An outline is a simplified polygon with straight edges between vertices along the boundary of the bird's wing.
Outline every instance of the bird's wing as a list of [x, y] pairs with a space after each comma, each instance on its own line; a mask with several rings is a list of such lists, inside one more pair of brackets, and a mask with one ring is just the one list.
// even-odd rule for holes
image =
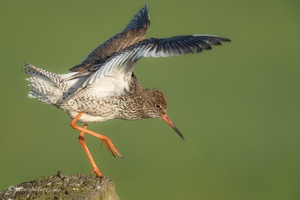
[[[127, 25], [123, 31], [121, 32], [125, 32], [141, 28], [147, 29], [149, 27], [150, 23], [149, 8], [148, 3], [146, 3], [145, 7], [141, 8], [139, 11]], [[144, 36], [145, 38], [145, 35]]]
[[150, 24], [150, 17], [148, 11], [148, 4], [146, 4], [144, 8], [141, 8], [137, 14], [133, 18], [125, 28], [122, 32], [119, 33], [112, 37], [102, 44], [93, 50], [80, 64], [73, 67], [68, 70], [74, 72], [78, 72], [82, 73], [93, 72], [94, 70], [93, 66], [98, 63], [101, 63], [115, 53], [129, 46], [145, 39], [146, 33], [148, 28]]
[[105, 97], [113, 95], [119, 95], [130, 90], [131, 79], [135, 64], [141, 57], [162, 57], [175, 56], [183, 54], [198, 53], [204, 50], [211, 49], [211, 45], [221, 45], [221, 42], [231, 41], [229, 39], [217, 36], [209, 35], [188, 35], [184, 36], [178, 36], [169, 38], [159, 39], [152, 38], [152, 39], [142, 41], [118, 52], [113, 55], [104, 62], [93, 66], [97, 70], [84, 81], [82, 85], [66, 98], [70, 99], [78, 94], [82, 92], [97, 95], [97, 97]]
[[185, 36], [177, 36], [169, 38], [159, 39], [152, 38], [152, 39], [142, 41], [118, 52], [105, 61], [104, 63], [99, 65], [95, 65], [94, 68], [98, 70], [93, 74], [83, 83], [82, 87], [86, 87], [93, 84], [98, 80], [106, 76], [110, 76], [110, 73], [118, 74], [123, 74], [132, 73], [134, 68], [134, 64], [142, 57], [164, 57], [175, 56], [184, 54], [197, 53], [201, 52], [204, 50], [208, 50], [212, 48], [211, 45], [221, 45], [221, 42], [226, 42], [230, 41], [229, 39], [222, 37], [211, 35], [187, 35]]

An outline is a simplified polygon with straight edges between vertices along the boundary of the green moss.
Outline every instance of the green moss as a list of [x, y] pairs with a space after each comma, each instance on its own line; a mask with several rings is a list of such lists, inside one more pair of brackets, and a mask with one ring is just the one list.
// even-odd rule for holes
[[95, 176], [88, 176], [80, 174], [76, 174], [68, 176], [64, 176], [58, 173], [58, 175], [52, 176], [48, 176], [40, 177], [32, 181], [22, 183], [16, 186], [13, 186], [4, 191], [0, 192], [0, 197], [6, 199], [10, 198], [13, 199], [77, 199], [102, 199], [119, 200], [118, 196], [115, 192], [115, 186], [113, 182], [107, 177], [99, 178]]

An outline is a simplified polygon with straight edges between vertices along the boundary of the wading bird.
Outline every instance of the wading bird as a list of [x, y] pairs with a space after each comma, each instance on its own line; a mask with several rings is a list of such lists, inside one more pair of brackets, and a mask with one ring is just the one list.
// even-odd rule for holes
[[[100, 122], [113, 119], [136, 120], [144, 118], [160, 118], [167, 122], [183, 140], [183, 136], [167, 115], [167, 101], [165, 96], [161, 91], [154, 89], [144, 89], [139, 82], [134, 72], [134, 67], [137, 61], [143, 57], [165, 57], [196, 53], [211, 49], [211, 45], [219, 45], [230, 40], [226, 38], [213, 35], [190, 35], [178, 36], [167, 38], [157, 38], [145, 39], [146, 33], [150, 23], [150, 18], [148, 12], [148, 4], [140, 10], [128, 24], [123, 31], [112, 37], [92, 51], [81, 63], [69, 69], [69, 73], [63, 74], [56, 74], [34, 66], [30, 64], [25, 64], [24, 70], [29, 76], [26, 80], [30, 82], [29, 86], [32, 90], [27, 94], [31, 98], [36, 98], [40, 101], [46, 104], [51, 104], [64, 111], [70, 116], [72, 120], [70, 124], [73, 129], [80, 130], [79, 141], [88, 157], [93, 168], [92, 173], [95, 173], [98, 177], [102, 176], [88, 149], [84, 139], [84, 134], [86, 133], [96, 137], [106, 144], [107, 149], [115, 156], [115, 154], [121, 157], [121, 155], [109, 138], [103, 135], [99, 134], [87, 129], [89, 123]], [[85, 123], [83, 127], [78, 126], [75, 122], [80, 122]]]

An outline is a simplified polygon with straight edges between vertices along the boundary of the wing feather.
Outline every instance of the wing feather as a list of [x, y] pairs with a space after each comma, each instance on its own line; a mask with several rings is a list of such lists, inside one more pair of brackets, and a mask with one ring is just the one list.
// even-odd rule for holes
[[93, 66], [98, 63], [101, 63], [111, 56], [115, 53], [129, 46], [145, 39], [146, 34], [147, 30], [150, 25], [150, 20], [148, 4], [146, 4], [145, 7], [141, 8], [137, 14], [133, 18], [125, 28], [122, 32], [119, 33], [112, 37], [102, 44], [97, 47], [79, 64], [69, 69], [69, 71], [74, 72], [86, 73], [92, 71], [94, 71]]
[[188, 35], [184, 36], [178, 36], [169, 38], [157, 39], [153, 38], [148, 40], [145, 40], [124, 49], [116, 53], [99, 66], [95, 66], [95, 69], [99, 69], [87, 79], [81, 87], [86, 87], [92, 84], [97, 80], [107, 75], [114, 70], [114, 74], [117, 71], [122, 74], [126, 74], [129, 72], [133, 72], [134, 65], [140, 58], [145, 57], [164, 57], [175, 56], [185, 54], [198, 53], [207, 50], [211, 49], [211, 45], [221, 45], [221, 42], [225, 42], [230, 41], [229, 39], [217, 36], [203, 35]]

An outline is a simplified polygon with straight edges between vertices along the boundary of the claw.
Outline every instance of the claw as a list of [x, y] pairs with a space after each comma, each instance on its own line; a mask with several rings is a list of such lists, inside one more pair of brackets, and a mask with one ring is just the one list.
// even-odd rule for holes
[[102, 146], [104, 142], [107, 148], [114, 157], [116, 157], [115, 152], [119, 157], [123, 157], [122, 156], [110, 141], [106, 140], [102, 140], [101, 138], [101, 146]]
[[94, 173], [98, 176], [96, 177], [102, 177], [102, 175], [98, 168], [94, 168], [91, 172], [91, 174], [95, 174]]
[[100, 144], [102, 148], [102, 146], [104, 141], [100, 139]]

